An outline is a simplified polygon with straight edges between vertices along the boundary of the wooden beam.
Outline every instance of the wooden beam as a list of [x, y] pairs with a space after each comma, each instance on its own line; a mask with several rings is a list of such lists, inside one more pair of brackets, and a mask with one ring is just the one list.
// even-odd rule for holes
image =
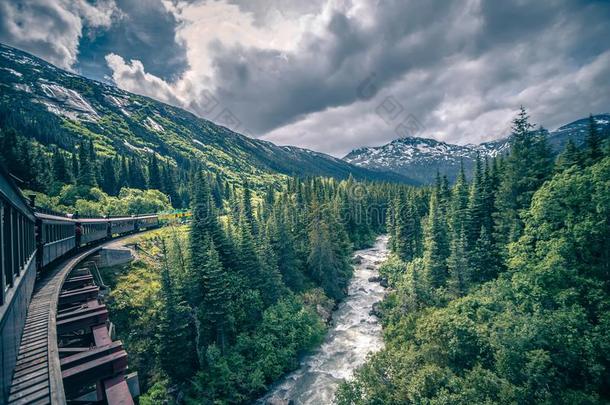
[[124, 375], [121, 375], [108, 379], [104, 381], [104, 386], [106, 397], [107, 403], [110, 405], [133, 405], [134, 402]]
[[95, 345], [98, 347], [102, 347], [108, 345], [112, 343], [112, 341], [107, 328], [105, 324], [101, 325], [92, 326], [92, 330], [94, 338]]
[[57, 321], [57, 331], [58, 335], [63, 335], [74, 331], [91, 328], [93, 326], [105, 323], [108, 318], [108, 310], [105, 308], [92, 311], [86, 310], [81, 314], [75, 314], [70, 317], [66, 317]]
[[[66, 369], [62, 373], [64, 387], [67, 396], [73, 395], [78, 388], [109, 378], [124, 372], [127, 368], [127, 354], [124, 349], [118, 351]], [[69, 357], [81, 356], [80, 354]]]
[[89, 275], [71, 277], [66, 280], [63, 285], [64, 290], [65, 289], [71, 289], [84, 287], [84, 286], [93, 284], [93, 276], [89, 274]]
[[86, 301], [91, 299], [95, 297], [99, 294], [99, 287], [95, 286], [89, 286], [78, 289], [66, 291], [60, 293], [59, 298], [59, 306], [67, 305], [78, 302]]

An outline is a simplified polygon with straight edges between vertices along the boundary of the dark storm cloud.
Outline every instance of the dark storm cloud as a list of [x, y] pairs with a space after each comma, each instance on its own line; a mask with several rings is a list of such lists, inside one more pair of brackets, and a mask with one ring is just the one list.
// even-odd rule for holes
[[71, 68], [77, 58], [79, 41], [82, 36], [83, 27], [87, 26], [92, 33], [98, 30], [103, 30], [111, 25], [118, 11], [113, 0], [101, 0], [91, 3], [84, 0], [10, 0], [0, 2], [0, 42], [28, 51], [64, 68]]
[[108, 30], [93, 36], [84, 35], [80, 45], [80, 53], [77, 68], [86, 75], [99, 79], [111, 73], [104, 60], [105, 55], [112, 53], [119, 54], [128, 60], [135, 59], [139, 60], [145, 65], [148, 72], [166, 80], [175, 80], [188, 66], [184, 46], [176, 42], [175, 35], [175, 30], [177, 23], [173, 15], [166, 10], [159, 0], [117, 0], [117, 6], [121, 11], [122, 17], [115, 22]]
[[[536, 72], [532, 67], [548, 58], [551, 64], [555, 55], [549, 55], [549, 51], [560, 53], [566, 63], [579, 65], [580, 61], [571, 59], [572, 54], [586, 61], [609, 47], [604, 38], [610, 37], [608, 5], [600, 2], [481, 2], [451, 2], [442, 1], [408, 2], [402, 1], [383, 1], [372, 12], [373, 24], [368, 26], [339, 12], [333, 15], [324, 34], [307, 37], [299, 51], [286, 59], [268, 50], [235, 47], [218, 49], [215, 64], [219, 86], [218, 96], [233, 108], [258, 134], [301, 119], [307, 114], [357, 102], [359, 97], [355, 90], [361, 80], [374, 72], [377, 88], [387, 87], [406, 74], [422, 70], [437, 76], [423, 82], [406, 97], [425, 99], [429, 103], [412, 107], [423, 118], [438, 105], [447, 88], [435, 87], [436, 83], [448, 85], [437, 77], [456, 60], [474, 60], [496, 53], [498, 58], [486, 60], [488, 67], [483, 83], [473, 84], [483, 97], [496, 86], [502, 86], [514, 81], [514, 91], [519, 92], [519, 80]], [[453, 80], [458, 83], [470, 72], [456, 72]], [[263, 94], [265, 103], [254, 103]], [[507, 61], [502, 52], [513, 54]], [[595, 44], [581, 43], [586, 38]]]

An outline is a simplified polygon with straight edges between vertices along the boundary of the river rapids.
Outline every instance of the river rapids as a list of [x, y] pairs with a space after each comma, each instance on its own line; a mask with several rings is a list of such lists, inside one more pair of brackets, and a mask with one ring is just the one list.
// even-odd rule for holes
[[361, 257], [361, 263], [354, 265], [354, 274], [348, 288], [348, 295], [333, 313], [332, 322], [324, 343], [314, 352], [303, 359], [299, 368], [286, 376], [273, 386], [270, 392], [260, 399], [256, 404], [303, 404], [320, 405], [331, 404], [340, 383], [352, 376], [354, 371], [363, 364], [368, 354], [380, 350], [383, 346], [381, 326], [376, 316], [370, 314], [373, 305], [383, 299], [385, 289], [377, 282], [369, 281], [369, 278], [378, 277], [378, 267], [388, 256], [388, 236], [379, 236], [373, 247], [354, 252], [354, 257]]

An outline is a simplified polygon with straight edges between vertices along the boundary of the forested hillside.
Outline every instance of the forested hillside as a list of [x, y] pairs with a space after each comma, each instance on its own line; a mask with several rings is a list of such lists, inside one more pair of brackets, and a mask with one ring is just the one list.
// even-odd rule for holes
[[523, 109], [514, 122], [510, 153], [506, 158], [477, 163], [473, 178], [468, 181], [462, 171], [452, 188], [441, 178], [430, 190], [407, 190], [393, 201], [387, 218], [394, 256], [382, 268], [393, 288], [382, 306], [385, 348], [373, 356], [351, 381], [343, 385], [338, 396], [338, 404], [392, 404], [417, 403], [446, 404], [511, 403], [586, 404], [609, 402], [610, 361], [608, 343], [610, 339], [610, 145], [603, 147], [595, 121], [591, 120], [584, 146], [579, 150], [571, 141], [556, 160], [552, 159], [545, 133], [533, 130]]
[[[174, 207], [187, 207], [191, 194], [186, 185], [194, 171], [203, 170], [220, 181], [221, 186], [238, 185], [245, 177], [258, 189], [263, 189], [269, 182], [282, 183], [287, 176], [324, 176], [346, 179], [351, 175], [356, 179], [410, 181], [405, 176], [361, 168], [321, 153], [289, 146], [278, 146], [268, 142], [250, 138], [176, 107], [67, 72], [25, 52], [0, 44], [0, 142], [2, 146], [2, 161], [18, 179], [20, 187], [58, 197], [48, 205], [73, 205], [78, 199], [98, 201], [100, 193], [89, 193], [89, 189], [61, 189], [68, 184], [97, 186], [109, 196], [117, 196], [122, 188], [159, 190], [170, 197]], [[218, 106], [217, 122], [228, 125], [239, 121], [228, 109]]]

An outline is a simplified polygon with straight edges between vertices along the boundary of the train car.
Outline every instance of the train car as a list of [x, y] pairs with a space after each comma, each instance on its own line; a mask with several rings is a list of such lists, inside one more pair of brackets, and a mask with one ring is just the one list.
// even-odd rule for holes
[[118, 217], [114, 218], [109, 218], [110, 230], [110, 236], [122, 234], [132, 232], [136, 230], [136, 225], [137, 219], [134, 217]]
[[85, 245], [89, 244], [106, 239], [109, 235], [109, 219], [105, 218], [88, 218], [86, 219], [81, 219], [77, 220], [80, 225], [82, 230], [81, 235], [81, 245]]
[[76, 248], [75, 228], [77, 221], [71, 218], [55, 215], [43, 213], [36, 213], [36, 220], [39, 231], [39, 247], [42, 246], [42, 251], [40, 255], [41, 261], [40, 266], [43, 267], [61, 257]]
[[160, 226], [158, 215], [154, 214], [150, 215], [138, 216], [137, 219], [136, 226], [136, 230], [140, 230], [149, 229]]

